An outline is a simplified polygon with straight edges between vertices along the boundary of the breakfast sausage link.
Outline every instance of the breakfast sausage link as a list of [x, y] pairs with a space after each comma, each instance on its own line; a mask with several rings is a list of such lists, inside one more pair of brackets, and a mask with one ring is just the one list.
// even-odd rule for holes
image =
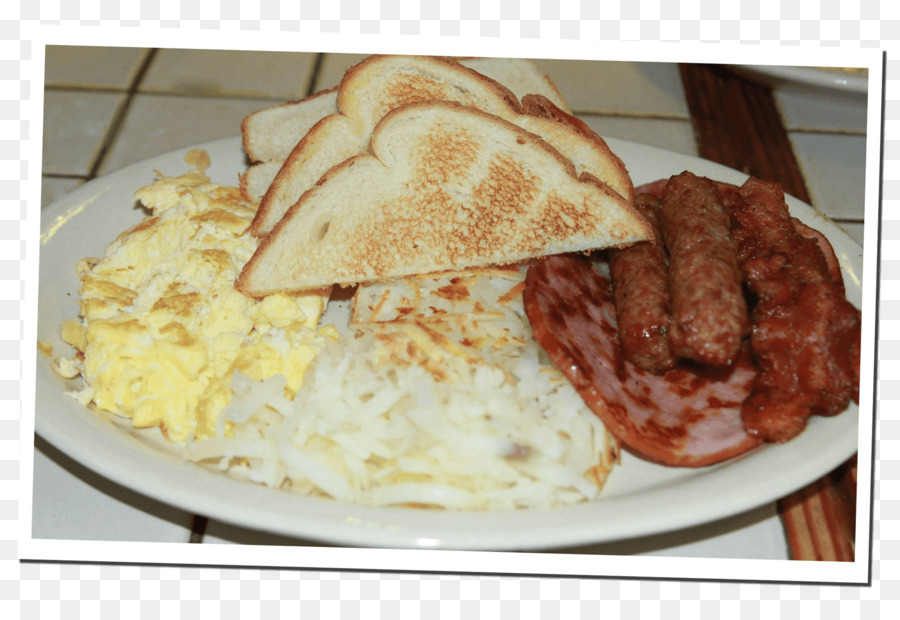
[[666, 252], [661, 240], [659, 230], [659, 199], [651, 194], [638, 194], [635, 206], [653, 228], [657, 241], [636, 244], [627, 248], [610, 250], [609, 261], [613, 282], [620, 338], [625, 358], [640, 368], [656, 374], [661, 374], [676, 367], [677, 359], [669, 346], [668, 332], [671, 315]]
[[669, 254], [669, 283], [672, 307], [672, 320], [669, 332], [670, 344], [676, 355], [712, 366], [727, 366], [732, 364], [740, 351], [742, 339], [749, 327], [748, 312], [743, 293], [735, 246], [730, 231], [730, 221], [715, 183], [686, 171], [669, 180], [662, 195], [660, 216], [661, 232]]

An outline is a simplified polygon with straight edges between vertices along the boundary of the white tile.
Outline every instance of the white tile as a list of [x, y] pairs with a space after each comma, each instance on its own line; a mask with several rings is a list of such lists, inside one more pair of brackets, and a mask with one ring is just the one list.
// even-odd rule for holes
[[852, 222], [837, 222], [838, 226], [842, 229], [861, 246], [865, 247], [864, 240], [864, 224]]
[[270, 101], [257, 99], [210, 99], [173, 96], [137, 95], [133, 101], [119, 135], [114, 145], [100, 169], [101, 174], [115, 170], [123, 166], [180, 148], [220, 138], [240, 135], [240, 124], [243, 118], [252, 112], [272, 105]]
[[585, 121], [595, 132], [602, 136], [622, 139], [666, 149], [693, 156], [697, 155], [696, 143], [690, 122], [685, 120], [580, 115], [581, 119]]
[[298, 99], [306, 96], [311, 80], [317, 53], [258, 52], [227, 50], [202, 50], [162, 49], [157, 54], [140, 86], [141, 92], [161, 92], [201, 96], [228, 96], [282, 99]]
[[707, 537], [700, 540], [688, 540], [668, 548], [649, 551], [646, 555], [705, 558], [733, 558], [779, 560], [790, 560], [790, 550], [781, 520], [774, 503], [734, 518], [699, 527]]
[[315, 90], [329, 89], [338, 86], [346, 70], [365, 59], [369, 55], [365, 54], [337, 54], [329, 53], [324, 56], [317, 76]]
[[657, 116], [687, 119], [689, 115], [678, 67], [671, 63], [651, 63], [560, 60], [535, 60], [536, 64], [553, 80], [572, 110], [579, 113], [585, 112], [634, 116]]
[[83, 180], [76, 178], [45, 178], [42, 179], [41, 206], [44, 207], [61, 198], [82, 184]]
[[305, 546], [333, 546], [328, 544], [311, 540], [287, 537], [245, 528], [214, 520], [209, 520], [203, 538], [203, 544], [241, 544], [264, 545]]
[[61, 46], [51, 45], [46, 48], [45, 85], [62, 87], [95, 88], [112, 88], [124, 90], [129, 87], [149, 51], [145, 49], [137, 48], [74, 46]]
[[802, 171], [814, 206], [833, 219], [863, 221], [865, 214], [865, 164], [866, 138], [862, 136], [791, 132], [789, 136]]
[[567, 549], [554, 552], [588, 554], [636, 555], [679, 557], [789, 560], [789, 549], [782, 525], [774, 504], [767, 504], [757, 509], [726, 519], [678, 531], [632, 540]]
[[796, 92], [775, 90], [775, 98], [786, 128], [790, 131], [797, 130], [811, 130], [856, 133], [865, 133], [867, 128], [867, 108], [865, 98], [851, 98], [830, 96], [826, 93], [813, 94], [808, 92]]
[[86, 175], [102, 145], [108, 129], [117, 109], [125, 100], [124, 95], [109, 93], [51, 91], [45, 93], [43, 129], [43, 173], [79, 175]]
[[188, 542], [191, 530], [191, 515], [124, 488], [98, 475], [69, 458], [42, 440], [38, 440], [35, 447], [32, 528], [32, 538], [55, 539], [173, 542]]

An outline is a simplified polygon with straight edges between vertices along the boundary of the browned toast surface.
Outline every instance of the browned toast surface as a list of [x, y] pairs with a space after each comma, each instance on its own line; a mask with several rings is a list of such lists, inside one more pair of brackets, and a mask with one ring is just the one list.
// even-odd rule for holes
[[262, 295], [279, 290], [299, 290], [333, 284], [348, 284], [437, 271], [516, 262], [540, 255], [628, 244], [648, 238], [650, 231], [630, 202], [604, 184], [589, 177], [577, 178], [574, 166], [543, 139], [504, 119], [458, 104], [437, 101], [404, 105], [388, 113], [373, 132], [369, 154], [352, 157], [330, 170], [285, 216], [263, 241], [236, 283], [247, 294]]
[[475, 71], [449, 59], [436, 57], [375, 55], [370, 57], [346, 71], [337, 92], [337, 113], [324, 118], [313, 126], [291, 152], [260, 202], [260, 207], [251, 227], [253, 234], [266, 235], [289, 208], [333, 166], [364, 151], [374, 126], [390, 110], [412, 102], [436, 100], [456, 101], [507, 118], [515, 116], [520, 109], [518, 100], [507, 88]]

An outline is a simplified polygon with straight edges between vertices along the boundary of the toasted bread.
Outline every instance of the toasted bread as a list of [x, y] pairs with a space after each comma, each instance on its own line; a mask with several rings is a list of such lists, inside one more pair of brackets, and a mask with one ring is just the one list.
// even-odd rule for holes
[[242, 195], [248, 201], [258, 205], [281, 168], [283, 163], [279, 161], [270, 161], [266, 162], [260, 162], [249, 166], [245, 172], [239, 176], [239, 185]]
[[409, 275], [517, 262], [536, 256], [626, 245], [652, 237], [651, 229], [629, 201], [589, 175], [577, 176], [573, 165], [545, 140], [500, 117], [452, 102], [434, 101], [403, 105], [386, 114], [372, 132], [368, 153], [351, 157], [331, 170], [293, 206], [264, 239], [236, 282], [238, 290], [257, 297], [277, 291], [310, 289], [335, 284], [348, 285]]
[[539, 136], [554, 147], [573, 164], [579, 176], [590, 176], [606, 184], [630, 203], [634, 202], [635, 192], [633, 183], [623, 162], [609, 148], [605, 141], [591, 129], [586, 123], [556, 106], [552, 101], [540, 95], [526, 95], [522, 101], [523, 113], [514, 119], [515, 124], [526, 130]]
[[[606, 143], [581, 120], [567, 113], [545, 96], [531, 94], [523, 97], [522, 104], [527, 116], [516, 117], [515, 123], [523, 128], [539, 135], [559, 149], [575, 166], [579, 174], [586, 173], [601, 179], [629, 201], [634, 200], [634, 187], [622, 161], [611, 152]], [[266, 161], [254, 164], [240, 177], [242, 194], [249, 200], [258, 204], [281, 169], [282, 161]], [[296, 127], [301, 119], [293, 120], [285, 115], [280, 122]], [[335, 91], [323, 95], [333, 100], [337, 97]]]
[[[320, 91], [300, 101], [291, 101], [257, 111], [244, 118], [241, 127], [244, 150], [250, 161], [254, 163], [284, 161], [295, 146], [316, 122], [331, 114], [337, 113], [337, 85], [331, 89]], [[560, 109], [571, 112], [555, 84], [531, 61], [524, 59], [467, 57], [454, 59], [460, 63], [504, 85], [518, 98], [531, 94], [544, 96]]]
[[327, 116], [313, 126], [293, 149], [260, 202], [259, 210], [251, 226], [251, 232], [256, 235], [266, 235], [289, 208], [333, 166], [365, 150], [375, 124], [390, 110], [404, 104], [417, 101], [440, 100], [456, 101], [509, 119], [518, 114], [520, 109], [518, 100], [507, 88], [477, 72], [451, 60], [437, 57], [411, 56], [371, 56], [353, 67], [345, 73], [337, 92], [338, 113]]
[[[606, 143], [589, 128], [584, 122], [561, 109], [555, 102], [542, 95], [531, 94], [523, 96], [522, 103], [524, 110], [529, 116], [516, 118], [516, 124], [542, 137], [558, 148], [576, 167], [579, 174], [588, 173], [604, 181], [629, 201], [634, 200], [634, 187], [622, 161], [611, 152]], [[282, 167], [282, 161], [266, 161], [253, 164], [240, 178], [242, 194], [252, 202], [259, 203]], [[301, 123], [301, 118], [293, 119], [285, 115], [280, 122], [296, 127]], [[336, 99], [336, 92], [328, 92], [322, 98]]]
[[291, 101], [257, 111], [244, 118], [241, 124], [242, 142], [245, 153], [251, 162], [260, 162], [283, 161], [297, 143], [317, 121], [337, 111], [337, 89], [333, 88], [315, 94], [298, 101]]
[[571, 113], [567, 103], [554, 82], [531, 61], [526, 59], [474, 57], [454, 58], [459, 63], [505, 86], [519, 99], [531, 94], [543, 96], [563, 111]]
[[[372, 128], [388, 110], [411, 101], [447, 100], [460, 102], [512, 121], [537, 134], [555, 146], [583, 172], [595, 176], [628, 200], [633, 200], [633, 186], [622, 162], [611, 153], [603, 140], [580, 121], [555, 104], [550, 98], [540, 95], [526, 95], [522, 101], [534, 100], [527, 115], [512, 93], [502, 85], [449, 59], [418, 57], [375, 56], [366, 60], [347, 72], [337, 92], [339, 114], [331, 115], [315, 125], [297, 145], [273, 179], [260, 202], [260, 207], [250, 231], [256, 235], [266, 235], [288, 209], [332, 166], [363, 151]], [[268, 171], [259, 171], [243, 183], [248, 190], [257, 190], [268, 181]]]

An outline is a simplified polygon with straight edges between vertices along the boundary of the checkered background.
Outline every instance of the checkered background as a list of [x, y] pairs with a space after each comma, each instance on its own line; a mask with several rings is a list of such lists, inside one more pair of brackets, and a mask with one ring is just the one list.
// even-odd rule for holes
[[[712, 2], [690, 2], [680, 9], [661, 0], [608, 2], [461, 2], [344, 1], [324, 3], [273, 1], [206, 7], [201, 3], [146, 0], [127, 8], [113, 2], [88, 2], [81, 9], [67, 2], [4, 1], [0, 12], [0, 338], [0, 618], [251, 617], [518, 617], [563, 618], [586, 617], [771, 617], [868, 618], [900, 617], [900, 498], [900, 417], [894, 409], [900, 390], [900, 326], [900, 180], [900, 60], [894, 60], [892, 46], [900, 39], [900, 5], [884, 1], [814, 3], [743, 1], [728, 11]], [[109, 30], [185, 32], [218, 29], [236, 34], [255, 32], [334, 33], [349, 37], [366, 36], [369, 45], [395, 37], [621, 41], [696, 41], [730, 45], [883, 47], [888, 52], [885, 93], [880, 335], [882, 352], [873, 507], [872, 583], [869, 587], [455, 575], [90, 564], [20, 563], [17, 558], [20, 476], [23, 468], [19, 461], [21, 353], [29, 344], [23, 341], [23, 297], [31, 282], [23, 281], [19, 261], [38, 250], [34, 240], [26, 241], [21, 221], [26, 209], [26, 184], [40, 174], [39, 164], [27, 160], [23, 140], [35, 140], [42, 130], [24, 119], [30, 96], [42, 88], [28, 80], [33, 49], [24, 29], [29, 22], [51, 28], [72, 23], [83, 29], [86, 40]]]

